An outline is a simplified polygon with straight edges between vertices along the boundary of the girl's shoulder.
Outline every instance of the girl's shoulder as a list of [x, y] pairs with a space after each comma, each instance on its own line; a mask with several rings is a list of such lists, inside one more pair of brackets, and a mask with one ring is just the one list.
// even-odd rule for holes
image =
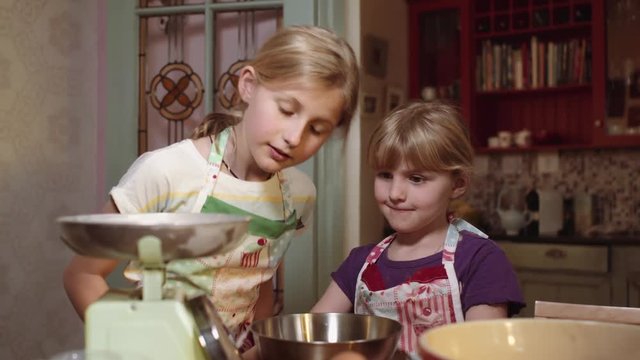
[[362, 245], [351, 249], [351, 250], [348, 256], [348, 261], [352, 261], [356, 263], [363, 264], [366, 259], [373, 249], [377, 244], [375, 243], [369, 243], [371, 244]]
[[137, 159], [137, 162], [164, 162], [166, 161], [182, 163], [187, 162], [187, 163], [194, 162], [201, 164], [206, 164], [206, 160], [199, 153], [192, 140], [186, 139], [181, 141], [156, 149], [145, 152]]
[[173, 174], [179, 174], [187, 176], [194, 172], [199, 174], [206, 166], [206, 161], [198, 152], [191, 140], [182, 140], [182, 141], [157, 149], [146, 152], [141, 155], [134, 161], [122, 178], [128, 178], [132, 176], [138, 176], [141, 174], [147, 174], [144, 176], [170, 176]]
[[315, 198], [316, 194], [316, 188], [312, 180], [307, 174], [300, 170], [295, 167], [290, 167], [282, 170], [292, 192], [293, 196], [307, 196]]
[[477, 260], [488, 258], [495, 259], [507, 258], [501, 247], [494, 241], [489, 238], [485, 238], [471, 232], [463, 231], [461, 240], [457, 247], [456, 254], [460, 253], [460, 258], [474, 258]]
[[462, 244], [465, 244], [465, 246], [480, 247], [490, 247], [490, 248], [494, 247], [498, 248], [497, 244], [492, 240], [488, 238], [483, 237], [475, 233], [471, 232], [464, 230], [466, 231], [461, 231], [462, 236], [461, 241]]

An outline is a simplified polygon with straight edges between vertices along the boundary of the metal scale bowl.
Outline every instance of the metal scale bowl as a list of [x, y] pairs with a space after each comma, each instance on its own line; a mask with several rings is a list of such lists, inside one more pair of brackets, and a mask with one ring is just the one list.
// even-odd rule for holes
[[223, 254], [236, 247], [242, 240], [248, 230], [249, 217], [217, 214], [146, 213], [142, 214], [96, 214], [61, 217], [57, 220], [61, 227], [61, 238], [74, 252], [85, 256], [123, 260], [137, 260], [142, 270], [143, 285], [141, 290], [110, 289], [104, 296], [89, 307], [85, 315], [85, 350], [107, 350], [116, 354], [135, 354], [145, 358], [157, 360], [172, 360], [241, 359], [213, 306], [205, 295], [189, 299], [179, 292], [162, 289], [166, 277], [165, 265], [168, 260], [193, 258]]

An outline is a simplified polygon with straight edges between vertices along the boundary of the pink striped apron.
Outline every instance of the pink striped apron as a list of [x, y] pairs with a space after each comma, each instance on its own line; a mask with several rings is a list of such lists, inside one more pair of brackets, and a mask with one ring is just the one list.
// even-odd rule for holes
[[445, 324], [464, 321], [460, 295], [460, 288], [454, 268], [455, 253], [457, 245], [462, 235], [459, 231], [466, 230], [487, 238], [485, 234], [461, 219], [452, 219], [448, 229], [442, 254], [442, 264], [434, 267], [420, 269], [410, 276], [408, 280], [399, 285], [389, 288], [384, 288], [383, 278], [376, 264], [382, 254], [395, 238], [395, 234], [387, 237], [373, 248], [359, 273], [356, 285], [354, 312], [358, 314], [370, 314], [398, 320], [404, 327], [399, 342], [399, 348], [406, 353], [413, 359], [418, 359], [418, 338], [426, 329]]

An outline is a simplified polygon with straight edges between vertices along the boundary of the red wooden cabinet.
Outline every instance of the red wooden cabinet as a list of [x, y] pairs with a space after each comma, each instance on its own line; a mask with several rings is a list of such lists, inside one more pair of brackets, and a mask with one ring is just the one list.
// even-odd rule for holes
[[640, 48], [638, 44], [640, 33], [640, 1], [600, 0], [592, 0], [593, 26], [593, 41], [594, 45], [593, 64], [594, 69], [593, 88], [593, 95], [594, 117], [592, 124], [594, 131], [594, 144], [602, 146], [640, 146]]
[[[635, 92], [640, 92], [640, 50], [620, 50], [638, 48], [632, 45], [633, 39], [619, 29], [634, 27], [631, 21], [611, 29], [621, 16], [617, 0], [457, 0], [453, 1], [409, 0], [410, 94], [414, 98], [435, 95], [457, 101], [468, 121], [474, 144], [479, 151], [514, 151], [518, 148], [488, 149], [488, 140], [500, 131], [517, 132], [527, 128], [533, 135], [533, 145], [522, 150], [533, 150], [619, 146], [640, 146], [640, 95], [635, 99]], [[639, 5], [625, 12], [637, 16], [640, 23], [640, 1]], [[450, 23], [457, 18], [457, 28]]]
[[408, 0], [409, 8], [409, 94], [411, 98], [433, 97], [446, 99], [457, 103], [461, 108], [462, 114], [466, 119], [470, 119], [472, 82], [471, 67], [468, 59], [472, 57], [470, 43], [471, 32], [469, 27], [471, 23], [468, 0]]

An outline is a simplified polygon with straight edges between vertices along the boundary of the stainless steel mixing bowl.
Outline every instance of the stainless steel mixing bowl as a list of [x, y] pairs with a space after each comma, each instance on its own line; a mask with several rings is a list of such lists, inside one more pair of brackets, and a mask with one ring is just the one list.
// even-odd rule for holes
[[274, 359], [285, 360], [290, 359], [321, 360], [327, 360], [344, 351], [354, 351], [362, 354], [367, 359], [389, 359], [393, 356], [402, 327], [399, 322], [386, 318], [367, 315], [361, 315], [342, 313], [335, 313], [317, 314], [306, 313], [277, 316], [254, 322], [251, 329], [262, 360]]

